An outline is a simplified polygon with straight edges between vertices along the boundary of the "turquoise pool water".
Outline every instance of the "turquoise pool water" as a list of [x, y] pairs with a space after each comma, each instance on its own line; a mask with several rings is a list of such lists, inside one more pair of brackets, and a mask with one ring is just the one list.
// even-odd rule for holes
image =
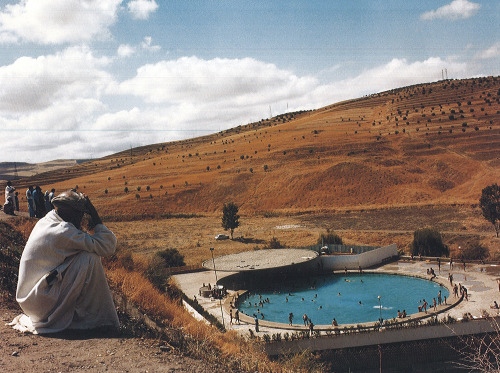
[[[303, 324], [302, 316], [305, 312], [315, 325], [331, 325], [333, 318], [340, 324], [355, 324], [359, 323], [377, 321], [381, 314], [383, 319], [390, 319], [397, 316], [397, 310], [410, 314], [418, 312], [418, 308], [424, 298], [431, 309], [433, 298], [438, 299], [438, 294], [441, 290], [443, 302], [445, 297], [449, 297], [449, 291], [437, 283], [413, 277], [384, 274], [351, 274], [347, 276], [337, 275], [317, 276], [286, 284], [275, 284], [273, 290], [265, 289], [255, 289], [248, 293], [248, 297], [240, 299], [239, 310], [251, 316], [256, 313], [260, 320], [263, 313], [265, 320], [289, 324], [288, 318], [291, 311], [294, 315], [293, 324]], [[380, 296], [380, 308], [378, 296]], [[269, 302], [264, 301], [269, 298]]]

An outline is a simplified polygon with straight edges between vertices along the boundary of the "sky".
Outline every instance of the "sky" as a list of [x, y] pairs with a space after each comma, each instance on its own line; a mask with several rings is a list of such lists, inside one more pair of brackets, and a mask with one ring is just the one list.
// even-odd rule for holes
[[24, 162], [35, 163], [59, 159], [82, 159], [97, 158], [133, 147], [201, 136], [267, 118], [290, 111], [315, 109], [341, 101], [408, 85], [442, 80], [444, 68], [450, 80], [500, 74], [500, 2], [496, 0], [350, 0], [267, 0], [21, 0], [0, 0], [0, 162]]

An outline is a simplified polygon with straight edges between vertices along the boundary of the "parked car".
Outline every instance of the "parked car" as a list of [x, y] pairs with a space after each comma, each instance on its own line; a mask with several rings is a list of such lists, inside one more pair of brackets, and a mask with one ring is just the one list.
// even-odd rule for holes
[[229, 236], [224, 234], [219, 234], [215, 236], [215, 239], [218, 240], [224, 240], [229, 239]]

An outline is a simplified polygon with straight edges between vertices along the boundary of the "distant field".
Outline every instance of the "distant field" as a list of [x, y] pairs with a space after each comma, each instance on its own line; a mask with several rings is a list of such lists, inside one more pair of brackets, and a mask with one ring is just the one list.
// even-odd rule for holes
[[499, 247], [494, 232], [478, 214], [477, 209], [465, 208], [454, 210], [449, 207], [430, 206], [425, 208], [400, 208], [316, 214], [287, 215], [270, 217], [258, 216], [241, 216], [241, 227], [236, 229], [234, 234], [235, 240], [216, 241], [214, 236], [225, 231], [221, 228], [221, 215], [175, 219], [146, 220], [139, 222], [111, 222], [107, 225], [117, 233], [122, 250], [129, 250], [139, 257], [148, 257], [158, 250], [169, 248], [176, 248], [183, 254], [187, 265], [200, 264], [203, 260], [210, 259], [210, 248], [214, 247], [216, 256], [250, 250], [261, 249], [274, 237], [288, 247], [302, 247], [316, 244], [319, 235], [328, 229], [336, 231], [343, 239], [345, 244], [382, 246], [397, 243], [400, 249], [407, 250], [413, 238], [413, 233], [416, 229], [428, 226], [434, 227], [443, 233], [443, 238], [452, 251], [456, 251], [461, 243], [476, 239], [481, 240], [484, 244], [493, 249]]
[[10, 180], [16, 180], [20, 178], [25, 178], [34, 176], [41, 173], [48, 172], [53, 172], [59, 169], [64, 168], [75, 166], [79, 162], [76, 160], [58, 160], [42, 163], [37, 163], [33, 164], [27, 163], [5, 162], [0, 162], [0, 182]]

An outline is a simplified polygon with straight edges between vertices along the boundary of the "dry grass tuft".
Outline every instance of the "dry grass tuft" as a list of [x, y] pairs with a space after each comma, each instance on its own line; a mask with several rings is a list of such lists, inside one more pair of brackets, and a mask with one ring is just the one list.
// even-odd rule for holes
[[110, 266], [107, 271], [108, 280], [122, 293], [147, 314], [168, 326], [176, 328], [182, 328], [183, 333], [193, 340], [188, 347], [188, 351], [197, 356], [216, 361], [244, 371], [253, 371], [268, 372], [287, 371], [279, 363], [271, 362], [266, 354], [260, 349], [257, 343], [245, 340], [234, 331], [223, 333], [212, 327], [194, 319], [182, 306], [178, 299], [172, 299], [163, 294], [152, 285], [141, 273], [114, 266]]

